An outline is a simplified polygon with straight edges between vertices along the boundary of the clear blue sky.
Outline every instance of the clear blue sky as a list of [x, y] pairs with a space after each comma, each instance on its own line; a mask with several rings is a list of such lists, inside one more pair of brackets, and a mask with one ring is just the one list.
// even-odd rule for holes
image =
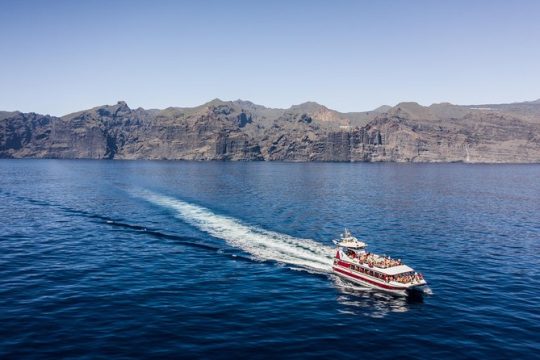
[[46, 1], [0, 0], [0, 110], [19, 110], [62, 115], [73, 111], [124, 100], [132, 107], [159, 108], [170, 106], [195, 106], [216, 97], [226, 100], [244, 99], [272, 107], [284, 107], [310, 100], [341, 111], [369, 110], [383, 104], [393, 105], [401, 101], [416, 101], [424, 105], [445, 101], [462, 104], [512, 102], [540, 98], [540, 1], [293, 1], [113, 1]]

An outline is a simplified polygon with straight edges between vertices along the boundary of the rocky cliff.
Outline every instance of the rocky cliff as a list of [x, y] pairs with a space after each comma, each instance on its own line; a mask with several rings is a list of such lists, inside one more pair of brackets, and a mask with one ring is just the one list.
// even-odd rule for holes
[[111, 106], [102, 106], [61, 117], [17, 112], [0, 112], [0, 157], [11, 158], [169, 159], [200, 160], [357, 161], [432, 162], [540, 162], [540, 101], [512, 104], [459, 106], [448, 104], [436, 104], [426, 107], [413, 103], [401, 103], [394, 107], [383, 106], [371, 112], [341, 113], [312, 102], [294, 106], [288, 109], [271, 109], [245, 101], [225, 102], [217, 99], [195, 108], [169, 108], [161, 110], [130, 109], [124, 101]]

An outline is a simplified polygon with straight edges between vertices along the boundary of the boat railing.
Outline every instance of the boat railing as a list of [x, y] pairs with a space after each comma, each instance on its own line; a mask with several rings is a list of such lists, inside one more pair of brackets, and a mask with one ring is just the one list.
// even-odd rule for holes
[[424, 279], [422, 274], [412, 271], [395, 275], [385, 274], [375, 269], [371, 269], [352, 265], [351, 269], [379, 279], [388, 283], [391, 282], [403, 284], [410, 284], [412, 285], [422, 283]]

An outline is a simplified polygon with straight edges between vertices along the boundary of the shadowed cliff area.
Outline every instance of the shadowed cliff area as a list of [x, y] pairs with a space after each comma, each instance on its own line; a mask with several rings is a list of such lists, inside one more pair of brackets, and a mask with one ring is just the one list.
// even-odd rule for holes
[[308, 102], [285, 109], [268, 108], [245, 101], [223, 101], [216, 99], [193, 108], [170, 107], [162, 110], [131, 109], [125, 102], [97, 107], [60, 117], [20, 112], [0, 112], [0, 158], [59, 158], [126, 159], [212, 160], [323, 161], [463, 162], [516, 163], [540, 162], [540, 100], [520, 103], [458, 106], [447, 103], [435, 104], [425, 107], [413, 102], [401, 103], [393, 107], [383, 106], [369, 112], [340, 113], [314, 102]]

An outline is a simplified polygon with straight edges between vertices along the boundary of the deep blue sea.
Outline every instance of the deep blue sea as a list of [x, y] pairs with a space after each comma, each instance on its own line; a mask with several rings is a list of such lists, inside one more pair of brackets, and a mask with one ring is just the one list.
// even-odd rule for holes
[[[397, 359], [410, 358], [443, 359], [466, 358], [471, 359], [536, 358], [540, 357], [540, 165], [277, 163], [45, 160], [1, 160], [0, 171], [0, 358], [274, 358]], [[421, 301], [395, 297], [343, 282], [330, 273], [333, 242], [346, 226], [373, 251], [399, 258], [425, 275], [432, 292]]]

